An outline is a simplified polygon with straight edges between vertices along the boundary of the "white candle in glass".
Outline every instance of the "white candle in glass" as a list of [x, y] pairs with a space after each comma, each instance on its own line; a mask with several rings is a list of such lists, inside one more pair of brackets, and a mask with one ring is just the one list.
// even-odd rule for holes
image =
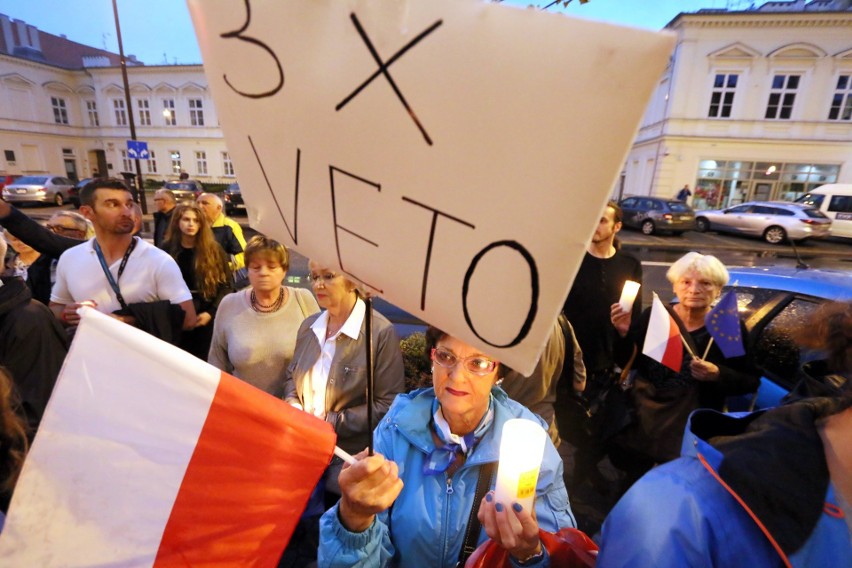
[[619, 303], [623, 311], [627, 312], [631, 311], [639, 290], [641, 284], [637, 282], [628, 280], [624, 285]]
[[529, 512], [533, 506], [537, 481], [543, 455], [547, 434], [540, 425], [530, 420], [522, 419], [511, 419], [504, 424], [500, 447], [500, 454], [495, 491], [495, 500], [510, 508], [514, 503], [518, 503]]

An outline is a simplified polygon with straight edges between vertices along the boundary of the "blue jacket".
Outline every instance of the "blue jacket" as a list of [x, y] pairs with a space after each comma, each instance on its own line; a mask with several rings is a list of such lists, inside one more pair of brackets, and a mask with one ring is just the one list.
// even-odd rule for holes
[[[429, 427], [434, 391], [430, 388], [399, 395], [385, 417], [375, 430], [375, 451], [397, 463], [404, 487], [392, 507], [378, 516], [370, 528], [361, 533], [348, 532], [340, 523], [336, 505], [322, 516], [320, 526], [319, 567], [381, 566], [452, 567], [457, 563], [474, 497], [480, 465], [498, 460], [500, 437], [504, 423], [509, 419], [522, 417], [546, 426], [541, 419], [507, 396], [501, 389], [495, 387], [492, 391], [494, 406], [494, 422], [467, 460], [449, 479], [445, 473], [425, 477], [422, 472], [423, 464], [435, 446]], [[576, 527], [564, 485], [562, 462], [554, 446], [548, 438], [537, 485], [536, 510], [539, 527], [552, 533], [564, 527]], [[483, 529], [479, 537], [479, 544], [488, 538]]]
[[838, 409], [835, 399], [813, 399], [767, 411], [737, 416], [706, 410], [693, 412], [682, 445], [682, 457], [650, 471], [626, 493], [607, 518], [603, 526], [598, 568], [629, 566], [681, 567], [744, 566], [755, 568], [786, 566], [800, 567], [852, 567], [852, 547], [847, 526], [828, 475], [823, 447], [815, 422]]

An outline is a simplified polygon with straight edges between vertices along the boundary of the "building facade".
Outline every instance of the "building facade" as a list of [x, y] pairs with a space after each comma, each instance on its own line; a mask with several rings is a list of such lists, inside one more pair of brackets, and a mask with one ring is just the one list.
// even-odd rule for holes
[[[679, 37], [673, 56], [648, 107], [614, 194], [672, 196], [686, 183], [694, 189], [693, 204], [696, 208], [726, 206], [752, 199], [793, 199], [821, 183], [852, 183], [852, 0], [773, 1], [745, 11], [707, 10], [677, 16], [665, 28]], [[141, 161], [142, 176], [158, 180], [171, 179], [183, 172], [206, 183], [234, 182], [235, 174], [201, 65], [145, 65], [128, 56], [131, 109], [126, 105], [118, 55], [37, 30], [32, 26], [0, 14], [0, 174], [58, 174], [76, 179], [136, 171], [127, 150], [130, 111], [133, 115], [138, 139], [148, 143], [150, 159]]]
[[673, 56], [650, 103], [626, 163], [616, 194], [673, 197], [685, 183], [694, 189], [693, 206], [698, 209], [729, 206], [748, 200], [791, 200], [824, 183], [852, 183], [852, 10], [849, 0], [794, 2], [770, 2], [750, 11], [707, 10], [692, 14], [680, 14], [665, 27], [679, 37]]
[[138, 140], [148, 142], [149, 159], [140, 161], [142, 177], [160, 180], [174, 178], [183, 172], [204, 182], [234, 181], [235, 175], [201, 65], [146, 66], [128, 56], [128, 71], [131, 108], [127, 108], [118, 55], [42, 32], [23, 22], [0, 15], [0, 174], [52, 174], [78, 179], [100, 175], [118, 176], [123, 172], [135, 172], [135, 164], [126, 147], [130, 137], [129, 118], [132, 111]]

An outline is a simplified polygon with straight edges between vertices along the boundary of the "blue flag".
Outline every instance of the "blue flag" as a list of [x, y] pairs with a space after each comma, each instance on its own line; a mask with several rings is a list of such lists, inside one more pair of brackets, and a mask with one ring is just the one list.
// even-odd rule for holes
[[737, 357], [745, 354], [741, 331], [736, 294], [734, 291], [729, 291], [706, 316], [705, 321], [706, 328], [726, 358]]

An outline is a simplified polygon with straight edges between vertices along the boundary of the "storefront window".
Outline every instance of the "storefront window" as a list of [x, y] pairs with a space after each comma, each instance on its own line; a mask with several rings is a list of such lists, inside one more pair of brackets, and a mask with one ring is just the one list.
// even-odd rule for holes
[[821, 185], [836, 182], [841, 166], [832, 164], [807, 164], [795, 163], [726, 161], [710, 159], [702, 159], [699, 163], [692, 206], [696, 209], [709, 209], [722, 208], [753, 200], [779, 200], [792, 201], [807, 192]]

